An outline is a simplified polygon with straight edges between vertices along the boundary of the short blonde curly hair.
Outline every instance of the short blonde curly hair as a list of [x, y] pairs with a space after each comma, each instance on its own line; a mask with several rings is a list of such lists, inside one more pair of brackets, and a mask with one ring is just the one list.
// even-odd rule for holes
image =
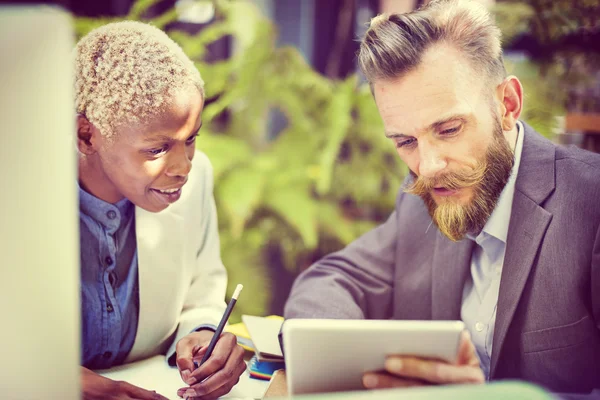
[[120, 124], [141, 122], [151, 116], [166, 110], [175, 94], [195, 86], [204, 98], [204, 83], [198, 70], [180, 47], [161, 30], [150, 25], [134, 21], [123, 21], [105, 25], [92, 31], [80, 40], [75, 48], [75, 100], [76, 112], [83, 115], [107, 137], [111, 137]]

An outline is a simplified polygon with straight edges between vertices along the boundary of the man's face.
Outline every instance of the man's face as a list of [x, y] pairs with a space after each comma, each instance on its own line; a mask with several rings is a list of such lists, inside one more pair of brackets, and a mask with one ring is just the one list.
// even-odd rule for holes
[[468, 232], [477, 233], [482, 229], [496, 205], [499, 196], [509, 178], [513, 163], [513, 154], [502, 129], [499, 112], [494, 106], [492, 88], [485, 89], [486, 81], [478, 77], [457, 51], [446, 46], [434, 46], [426, 52], [419, 67], [397, 80], [375, 82], [373, 87], [375, 99], [386, 130], [386, 135], [395, 143], [399, 155], [410, 168], [413, 182], [406, 190], [422, 197], [434, 222], [443, 233], [452, 240], [461, 240]]
[[119, 127], [113, 137], [108, 139], [96, 131], [92, 139], [95, 153], [84, 158], [80, 165], [80, 180], [86, 189], [96, 196], [106, 201], [113, 203], [125, 197], [137, 206], [151, 212], [161, 211], [180, 198], [183, 186], [187, 180], [195, 150], [195, 140], [201, 125], [201, 111], [204, 103], [198, 90], [191, 89], [175, 95], [171, 106], [156, 117], [138, 124], [126, 124]]

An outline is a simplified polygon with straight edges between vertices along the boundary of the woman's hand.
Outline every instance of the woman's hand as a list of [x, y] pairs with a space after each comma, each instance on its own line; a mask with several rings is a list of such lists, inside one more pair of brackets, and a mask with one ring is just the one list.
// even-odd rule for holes
[[194, 332], [186, 336], [179, 341], [176, 348], [177, 356], [177, 365], [180, 371], [182, 378], [190, 387], [179, 389], [177, 394], [181, 397], [210, 400], [218, 398], [228, 393], [239, 380], [240, 376], [247, 369], [244, 360], [244, 350], [237, 343], [236, 337], [230, 333], [223, 333], [217, 342], [211, 355], [201, 366], [195, 368], [193, 361], [200, 361], [204, 355], [214, 332], [207, 330], [197, 332]]

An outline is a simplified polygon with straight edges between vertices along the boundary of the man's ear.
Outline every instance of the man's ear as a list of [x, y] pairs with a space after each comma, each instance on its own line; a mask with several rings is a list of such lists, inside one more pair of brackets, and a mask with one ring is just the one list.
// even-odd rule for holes
[[95, 145], [97, 141], [97, 134], [99, 133], [96, 127], [82, 114], [78, 114], [76, 119], [77, 133], [77, 142], [78, 150], [82, 153], [86, 155], [93, 155], [96, 151]]
[[497, 88], [497, 95], [500, 102], [501, 120], [503, 131], [511, 131], [515, 126], [523, 108], [523, 89], [521, 84], [517, 77], [513, 76], [508, 76]]

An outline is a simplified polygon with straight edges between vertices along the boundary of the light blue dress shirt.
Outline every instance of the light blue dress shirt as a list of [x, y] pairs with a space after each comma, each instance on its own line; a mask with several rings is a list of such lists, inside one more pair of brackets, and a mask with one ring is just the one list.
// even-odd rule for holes
[[515, 187], [520, 162], [523, 143], [523, 127], [519, 121], [517, 125], [518, 133], [517, 142], [515, 147], [514, 164], [510, 177], [498, 200], [496, 207], [482, 230], [477, 236], [467, 235], [467, 237], [476, 243], [471, 257], [470, 274], [465, 283], [461, 311], [461, 318], [471, 335], [472, 340], [476, 348], [482, 369], [487, 379], [489, 379], [490, 365], [499, 289], [504, 258]]
[[81, 317], [82, 340], [81, 365], [91, 369], [102, 369], [123, 363], [133, 345], [137, 331], [139, 307], [138, 274], [135, 227], [134, 205], [126, 198], [113, 205], [99, 199], [80, 188], [79, 193], [80, 209], [81, 293]]

